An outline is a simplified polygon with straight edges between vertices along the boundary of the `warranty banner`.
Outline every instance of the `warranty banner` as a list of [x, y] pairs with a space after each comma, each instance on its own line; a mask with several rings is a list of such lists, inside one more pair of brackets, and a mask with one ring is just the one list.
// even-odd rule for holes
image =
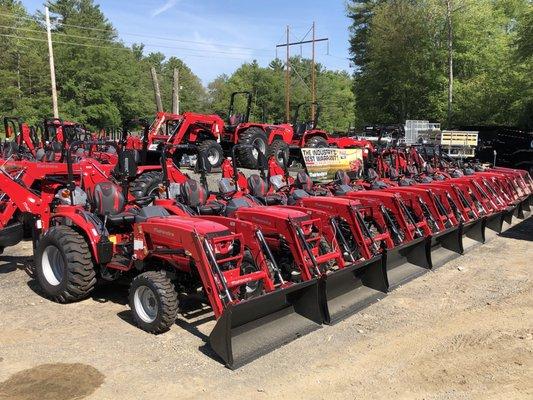
[[362, 173], [363, 161], [363, 150], [359, 148], [342, 149], [336, 148], [302, 148], [301, 150], [306, 169], [313, 181], [318, 182], [330, 182], [334, 180], [335, 173], [340, 170], [358, 175]]

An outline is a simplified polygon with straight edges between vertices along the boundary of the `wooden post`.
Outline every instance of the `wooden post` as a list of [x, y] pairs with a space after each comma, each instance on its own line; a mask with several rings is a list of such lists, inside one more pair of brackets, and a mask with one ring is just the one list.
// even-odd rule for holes
[[311, 90], [312, 94], [311, 115], [311, 121], [315, 122], [315, 112], [316, 92], [316, 88], [315, 65], [315, 23], [313, 20], [312, 31], [312, 49], [311, 72]]
[[447, 9], [446, 13], [447, 25], [447, 30], [448, 64], [448, 99], [447, 122], [447, 129], [451, 129], [453, 107], [452, 109], [453, 97], [453, 78], [454, 80], [453, 71], [453, 35], [452, 12], [452, 0], [447, 0], [446, 3]]
[[49, 53], [49, 60], [51, 81], [52, 95], [53, 114], [54, 118], [59, 118], [58, 105], [57, 93], [56, 82], [55, 69], [53, 49], [52, 42], [51, 31], [51, 27], [48, 7], [45, 7], [45, 16], [47, 32], [47, 36]]
[[285, 98], [286, 118], [286, 123], [290, 122], [290, 77], [289, 60], [290, 56], [289, 45], [289, 27], [287, 24], [286, 31], [286, 38], [287, 42], [286, 49], [286, 80], [285, 85], [286, 83], [285, 92]]
[[180, 89], [179, 82], [179, 70], [178, 68], [174, 68], [173, 73], [173, 81], [172, 102], [172, 113], [175, 114], [179, 114], [180, 110], [180, 106], [179, 93]]
[[158, 80], [157, 75], [157, 71], [156, 73], [155, 67], [151, 67], [151, 74], [153, 83], [154, 91], [156, 106], [158, 112], [162, 112], [163, 111], [163, 107], [161, 97], [160, 89]]

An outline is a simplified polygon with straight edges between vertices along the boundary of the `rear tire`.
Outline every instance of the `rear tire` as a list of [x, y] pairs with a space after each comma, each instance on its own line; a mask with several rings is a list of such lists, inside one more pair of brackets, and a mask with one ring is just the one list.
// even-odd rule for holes
[[[265, 156], [268, 155], [268, 144], [267, 137], [264, 131], [257, 127], [251, 127], [239, 135], [239, 144], [252, 145], [257, 145], [261, 150]], [[257, 168], [258, 162], [258, 157], [257, 150], [249, 148], [238, 150], [238, 159], [241, 166], [245, 168], [249, 168], [253, 169]]]
[[217, 141], [209, 139], [210, 140], [205, 140], [201, 142], [198, 146], [199, 152], [205, 154], [208, 162], [212, 168], [218, 168], [222, 163], [224, 159], [224, 155], [223, 150], [221, 146]]
[[130, 191], [132, 195], [136, 198], [140, 198], [149, 196], [154, 193], [162, 182], [162, 172], [158, 171], [150, 171], [142, 174], [135, 179], [130, 185]]
[[176, 321], [178, 310], [178, 298], [177, 293], [173, 284], [164, 271], [149, 271], [141, 274], [134, 278], [130, 286], [129, 303], [135, 324], [140, 328], [150, 333], [157, 334], [167, 331]]
[[35, 275], [39, 284], [46, 296], [57, 302], [64, 303], [74, 302], [86, 298], [93, 289], [96, 283], [96, 275], [90, 250], [84, 237], [70, 227], [64, 226], [56, 226], [49, 229], [39, 241], [35, 255]]
[[326, 139], [320, 136], [313, 136], [306, 142], [305, 147], [312, 148], [325, 148], [329, 147], [328, 143]]
[[276, 139], [271, 143], [268, 153], [268, 158], [274, 156], [276, 162], [280, 167], [284, 168], [282, 155], [284, 154], [286, 163], [289, 164], [289, 147], [287, 143], [280, 139]]

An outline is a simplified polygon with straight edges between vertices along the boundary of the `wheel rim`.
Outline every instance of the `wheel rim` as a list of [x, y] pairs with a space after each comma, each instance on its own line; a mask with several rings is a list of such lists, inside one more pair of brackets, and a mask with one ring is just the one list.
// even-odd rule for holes
[[288, 157], [284, 157], [284, 153], [286, 156], [286, 152], [283, 150], [281, 149], [277, 151], [275, 156], [278, 164], [282, 167], [285, 161], [289, 162], [288, 161]]
[[43, 253], [41, 263], [44, 277], [49, 284], [53, 286], [58, 286], [63, 279], [65, 273], [66, 267], [66, 263], [63, 256], [58, 248], [54, 244], [46, 247]]
[[210, 148], [208, 151], [208, 153], [207, 158], [210, 164], [213, 165], [217, 164], [219, 162], [220, 156], [219, 152], [214, 148]]
[[259, 149], [263, 155], [266, 154], [266, 145], [264, 141], [260, 138], [257, 138], [252, 141], [253, 148], [252, 153], [255, 159], [258, 159], [258, 153], [257, 148], [259, 148]]
[[139, 286], [135, 291], [134, 298], [134, 302], [135, 310], [137, 314], [144, 322], [148, 323], [152, 323], [156, 319], [158, 311], [157, 308], [157, 300], [155, 294], [152, 289], [146, 286]]
[[[245, 294], [246, 298], [248, 298], [254, 294], [259, 288], [260, 282], [259, 280], [255, 281], [251, 281], [245, 284], [244, 288], [245, 290]], [[242, 270], [243, 274], [250, 274], [258, 271], [256, 267], [250, 264], [247, 265], [243, 267], [242, 266]]]

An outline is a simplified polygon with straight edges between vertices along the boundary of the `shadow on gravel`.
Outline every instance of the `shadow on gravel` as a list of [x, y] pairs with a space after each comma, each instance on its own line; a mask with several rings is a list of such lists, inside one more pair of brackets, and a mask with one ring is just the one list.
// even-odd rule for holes
[[533, 241], [533, 218], [530, 217], [516, 225], [499, 235], [499, 236], [509, 238], [520, 240]]
[[27, 270], [30, 263], [32, 263], [32, 258], [27, 256], [22, 256], [0, 255], [0, 274], [10, 273], [15, 271], [19, 269], [20, 270]]
[[95, 301], [101, 303], [105, 303], [110, 302], [121, 305], [128, 305], [128, 290], [127, 286], [119, 284], [113, 282], [99, 283], [93, 292], [92, 291], [91, 298]]
[[[178, 316], [176, 320], [176, 325], [180, 328], [202, 340], [205, 344], [197, 348], [205, 355], [218, 362], [223, 362], [220, 358], [211, 348], [208, 343], [209, 337], [197, 328], [211, 321], [215, 320], [214, 315], [210, 307], [205, 306], [202, 302], [189, 299], [180, 300], [180, 308]], [[118, 317], [129, 324], [139, 329], [134, 323], [130, 310], [125, 310], [117, 313]]]
[[18, 372], [13, 375], [5, 381], [0, 383], [0, 399], [23, 400], [31, 400], [35, 399], [44, 400], [69, 400], [82, 399], [90, 395], [104, 383], [105, 376], [95, 368], [89, 365], [77, 363], [71, 364], [55, 363], [57, 364], [44, 364]]

